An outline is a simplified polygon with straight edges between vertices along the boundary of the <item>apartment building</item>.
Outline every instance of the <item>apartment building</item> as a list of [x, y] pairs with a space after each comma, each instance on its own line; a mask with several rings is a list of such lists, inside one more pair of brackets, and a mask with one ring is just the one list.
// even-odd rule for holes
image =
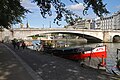
[[73, 26], [69, 26], [69, 28], [74, 27], [72, 28], [79, 29], [93, 29], [95, 26], [95, 21], [91, 19], [86, 19], [82, 20], [78, 20]]
[[118, 12], [113, 14], [112, 16], [106, 17], [99, 19], [96, 20], [96, 27], [94, 28], [98, 29], [107, 30], [111, 30], [116, 29], [116, 30], [120, 29], [120, 11], [118, 11]]

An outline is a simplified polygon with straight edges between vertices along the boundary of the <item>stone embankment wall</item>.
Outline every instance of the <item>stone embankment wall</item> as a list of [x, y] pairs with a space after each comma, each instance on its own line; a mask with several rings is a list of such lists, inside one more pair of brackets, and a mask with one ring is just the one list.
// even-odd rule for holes
[[0, 30], [0, 41], [3, 42], [1, 41], [8, 42], [13, 38], [12, 34], [13, 36], [13, 32], [9, 30], [5, 29], [4, 28], [1, 32]]

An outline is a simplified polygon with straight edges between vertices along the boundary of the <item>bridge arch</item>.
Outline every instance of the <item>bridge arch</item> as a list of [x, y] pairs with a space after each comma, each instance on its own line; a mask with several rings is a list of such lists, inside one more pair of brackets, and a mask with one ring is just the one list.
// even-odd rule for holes
[[111, 41], [116, 42], [120, 42], [120, 36], [118, 35], [114, 35], [113, 38], [113, 40]]
[[98, 38], [97, 38], [94, 36], [89, 35], [82, 33], [75, 32], [71, 31], [73, 32], [67, 31], [53, 31], [49, 32], [44, 32], [45, 34], [49, 33], [47, 34], [51, 33], [55, 33], [68, 34], [73, 34], [77, 36], [83, 37], [83, 38], [87, 39], [87, 42], [94, 42], [92, 41], [97, 42], [102, 42], [102, 40]]

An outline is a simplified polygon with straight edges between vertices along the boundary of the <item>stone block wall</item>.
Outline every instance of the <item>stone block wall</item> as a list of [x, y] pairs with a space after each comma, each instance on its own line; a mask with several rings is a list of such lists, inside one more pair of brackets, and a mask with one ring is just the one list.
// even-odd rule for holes
[[2, 31], [0, 31], [0, 41], [8, 42], [9, 41], [13, 38], [12, 36], [12, 32], [9, 30], [5, 29]]

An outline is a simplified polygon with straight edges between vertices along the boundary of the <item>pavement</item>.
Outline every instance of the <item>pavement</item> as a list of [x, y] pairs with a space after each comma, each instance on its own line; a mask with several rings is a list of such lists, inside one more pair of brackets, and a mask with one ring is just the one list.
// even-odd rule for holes
[[4, 46], [4, 44], [0, 43], [0, 80], [34, 80], [31, 76], [26, 70], [20, 62], [13, 54], [13, 53]]
[[23, 48], [18, 49], [14, 49], [11, 44], [6, 44], [0, 43], [0, 80], [120, 80], [120, 77], [115, 75], [109, 74], [103, 70], [100, 70], [92, 68], [85, 66], [86, 67], [81, 67], [78, 63], [73, 61], [64, 59], [54, 56], [52, 56], [48, 54], [44, 54], [44, 55], [37, 51], [35, 51], [27, 49], [21, 49]]

